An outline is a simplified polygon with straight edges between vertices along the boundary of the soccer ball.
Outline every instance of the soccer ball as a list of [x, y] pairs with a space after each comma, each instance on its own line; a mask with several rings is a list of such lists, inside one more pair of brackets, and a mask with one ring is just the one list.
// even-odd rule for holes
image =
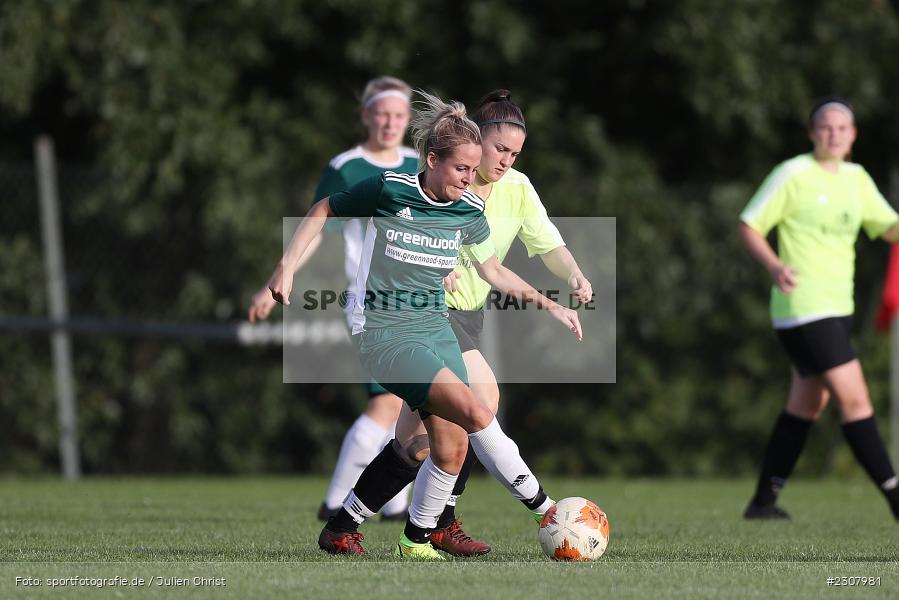
[[586, 561], [598, 559], [604, 552], [608, 544], [610, 532], [609, 522], [603, 510], [593, 502], [581, 497], [569, 497], [559, 501], [546, 512], [541, 522], [538, 534], [538, 539], [544, 552], [550, 559], [560, 561]]

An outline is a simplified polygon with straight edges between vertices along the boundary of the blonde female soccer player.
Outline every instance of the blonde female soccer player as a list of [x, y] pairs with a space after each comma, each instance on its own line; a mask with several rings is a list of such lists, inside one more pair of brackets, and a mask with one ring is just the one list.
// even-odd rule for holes
[[[769, 440], [755, 493], [743, 515], [748, 519], [786, 519], [790, 516], [775, 503], [801, 452], [809, 429], [831, 399], [835, 400], [841, 416], [843, 434], [861, 465], [886, 497], [895, 517], [899, 519], [899, 491], [896, 477], [876, 425], [864, 375], [850, 341], [850, 323], [854, 308], [854, 247], [860, 228], [872, 239], [879, 237], [891, 243], [899, 241], [899, 217], [880, 193], [863, 166], [847, 161], [857, 134], [852, 108], [846, 100], [831, 97], [816, 104], [809, 117], [809, 135], [814, 151], [793, 158], [775, 167], [740, 216], [739, 235], [751, 256], [764, 266], [772, 278], [771, 315], [773, 326], [792, 366], [792, 377], [786, 407], [777, 420]], [[765, 236], [773, 227], [777, 227], [779, 254], [775, 253]]]
[[[315, 198], [319, 199], [349, 188], [361, 181], [389, 170], [398, 173], [411, 174], [417, 171], [418, 156], [416, 151], [402, 145], [411, 115], [410, 110], [411, 87], [405, 82], [394, 77], [382, 76], [368, 82], [362, 94], [360, 109], [360, 118], [366, 133], [364, 141], [333, 158], [323, 173], [317, 186]], [[345, 434], [325, 497], [317, 515], [323, 521], [336, 512], [365, 467], [394, 436], [394, 428], [402, 403], [399, 398], [372, 380], [366, 386], [369, 399], [365, 412], [359, 416]], [[364, 227], [361, 219], [343, 221], [341, 228], [344, 241], [344, 268], [348, 283], [353, 281], [358, 270], [364, 237]], [[382, 520], [405, 520], [409, 501], [408, 490], [402, 490], [381, 508]], [[254, 296], [249, 312], [250, 321], [267, 318], [275, 304], [270, 291], [265, 286]], [[319, 244], [319, 238], [315, 239], [300, 264], [304, 262]]]
[[[482, 135], [482, 157], [469, 189], [485, 200], [485, 211], [498, 259], [503, 260], [516, 237], [524, 243], [530, 255], [539, 255], [550, 270], [570, 284], [575, 295], [584, 302], [592, 298], [592, 287], [580, 270], [555, 226], [550, 222], [537, 193], [525, 175], [511, 168], [521, 151], [526, 137], [526, 127], [521, 109], [512, 102], [510, 92], [498, 90], [486, 95], [472, 116]], [[445, 279], [450, 324], [459, 344], [472, 392], [496, 413], [499, 400], [499, 390], [493, 373], [480, 351], [485, 301], [492, 287], [482, 279], [464, 250], [455, 271]], [[416, 417], [404, 409], [398, 425], [396, 442], [385, 448], [369, 472], [371, 480], [383, 482], [379, 497], [386, 498], [404, 483], [404, 479], [386, 477], [380, 471], [391, 464], [395, 473], [403, 472], [399, 466], [405, 461], [407, 478], [414, 478], [416, 465], [427, 456], [428, 440], [421, 425], [409, 421]], [[430, 539], [434, 547], [456, 556], [475, 556], [490, 552], [490, 545], [467, 536], [455, 514], [456, 499], [462, 494], [476, 453], [469, 451], [447, 504], [442, 510]], [[352, 505], [349, 501], [335, 520], [324, 528], [322, 549], [336, 553], [361, 551], [361, 545], [335, 547], [327, 543], [332, 531], [354, 531], [359, 522], [358, 514], [351, 518]], [[369, 492], [365, 498], [372, 512], [377, 510], [376, 497]], [[419, 512], [418, 502], [424, 498], [416, 493], [410, 512]], [[360, 480], [360, 486], [365, 487], [370, 483]]]
[[[522, 459], [514, 442], [503, 432], [489, 407], [471, 392], [459, 347], [446, 316], [442, 279], [454, 269], [461, 248], [465, 248], [480, 276], [499, 290], [545, 310], [581, 339], [582, 335], [577, 313], [544, 297], [497, 261], [481, 199], [466, 190], [481, 159], [480, 132], [459, 103], [447, 103], [425, 93], [425, 105], [412, 127], [423, 170], [416, 176], [386, 173], [317, 202], [295, 234], [268, 284], [276, 301], [288, 303], [296, 265], [328, 217], [368, 217], [366, 242], [354, 292], [353, 334], [365, 367], [377, 381], [402, 398], [411, 410], [420, 411], [430, 443], [430, 452], [418, 471], [412, 505], [420, 508], [411, 511], [396, 551], [398, 556], [424, 559], [441, 558], [427, 540], [452, 491], [469, 443], [486, 469], [533, 513], [542, 515], [552, 503]], [[349, 505], [354, 523], [372, 515], [367, 497], [371, 492], [377, 501], [386, 481], [365, 476], [376, 469], [383, 452], [365, 470], [338, 515], [330, 520], [318, 543], [333, 552], [361, 553], [361, 533], [339, 527], [339, 520]], [[381, 470], [384, 477], [403, 476], [407, 463], [400, 461]]]

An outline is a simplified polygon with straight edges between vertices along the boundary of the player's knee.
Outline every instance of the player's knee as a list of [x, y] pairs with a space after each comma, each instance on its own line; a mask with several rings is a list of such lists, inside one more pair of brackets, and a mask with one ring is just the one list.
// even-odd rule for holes
[[491, 386], [485, 393], [484, 401], [490, 409], [495, 416], [498, 410], [498, 406], [500, 398], [499, 390], [498, 386]]
[[414, 436], [402, 444], [396, 440], [393, 441], [395, 453], [408, 464], [412, 466], [418, 465], [428, 457], [430, 452], [429, 437], [425, 434]]
[[841, 398], [839, 404], [841, 412], [844, 416], [851, 419], [860, 418], [864, 418], [873, 412], [873, 408], [867, 394], [859, 394], [847, 397], [845, 399]]
[[817, 421], [824, 409], [824, 405], [814, 407], [807, 411], [803, 415], [798, 415], [807, 420], [813, 421]]
[[788, 412], [800, 418], [812, 421], [816, 421], [826, 406], [827, 402], [825, 399], [823, 402], [812, 404], [792, 406], [788, 407]]
[[431, 458], [435, 465], [445, 471], [455, 474], [459, 473], [466, 456], [468, 445], [467, 437], [458, 443], [443, 443], [439, 448], [435, 448]]
[[482, 402], [478, 401], [473, 398], [472, 404], [467, 412], [471, 427], [469, 432], [475, 431], [479, 431], [487, 427], [494, 420], [495, 416], [493, 412], [487, 405]]
[[468, 433], [478, 431], [486, 427], [491, 423], [495, 416], [493, 412], [482, 399], [478, 398], [468, 387], [463, 387], [461, 393], [455, 400], [460, 420], [456, 423], [464, 428]]

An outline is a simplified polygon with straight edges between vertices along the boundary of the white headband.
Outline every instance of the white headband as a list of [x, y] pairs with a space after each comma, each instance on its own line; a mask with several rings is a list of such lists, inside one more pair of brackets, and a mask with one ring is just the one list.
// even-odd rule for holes
[[847, 114], [852, 120], [854, 123], [854, 113], [847, 105], [841, 102], [834, 101], [832, 102], [828, 102], [819, 107], [815, 112], [811, 121], [815, 121], [819, 115], [828, 110], [836, 110]]
[[372, 106], [376, 102], [384, 98], [391, 97], [396, 97], [401, 98], [408, 103], [410, 101], [410, 97], [402, 91], [394, 89], [388, 89], [375, 94], [365, 102], [363, 108], [366, 109]]

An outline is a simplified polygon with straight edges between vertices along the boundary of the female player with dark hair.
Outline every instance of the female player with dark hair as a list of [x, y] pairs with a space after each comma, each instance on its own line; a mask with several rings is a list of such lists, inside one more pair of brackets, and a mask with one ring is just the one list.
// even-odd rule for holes
[[[577, 313], [552, 302], [498, 262], [480, 199], [466, 190], [481, 159], [480, 132], [459, 103], [446, 104], [434, 96], [424, 94], [426, 107], [412, 124], [422, 170], [416, 177], [388, 172], [317, 202], [299, 227], [268, 283], [275, 301], [288, 303], [296, 265], [328, 217], [369, 217], [364, 250], [354, 292], [353, 333], [365, 367], [377, 381], [402, 398], [411, 409], [420, 411], [430, 443], [430, 452], [418, 471], [411, 512], [396, 552], [399, 556], [424, 559], [441, 558], [427, 541], [453, 489], [469, 443], [486, 469], [531, 511], [540, 516], [553, 504], [521, 457], [517, 446], [502, 430], [489, 407], [471, 392], [458, 344], [446, 316], [442, 279], [455, 268], [460, 248], [465, 248], [480, 276], [501, 291], [546, 311], [581, 339], [582, 335]], [[383, 477], [366, 476], [378, 471], [383, 451], [365, 470], [339, 512], [322, 533], [318, 544], [335, 552], [361, 553], [361, 534], [344, 529], [339, 523], [349, 505], [354, 524], [374, 514], [367, 506], [383, 504], [382, 489], [393, 487]], [[379, 470], [387, 477], [406, 477], [404, 470], [415, 468], [402, 461]]]
[[[481, 99], [471, 118], [479, 127], [482, 138], [482, 157], [470, 190], [485, 201], [485, 212], [498, 258], [502, 263], [516, 237], [524, 244], [530, 257], [539, 256], [550, 271], [568, 284], [574, 296], [585, 303], [592, 298], [592, 286], [583, 274], [556, 227], [551, 222], [537, 192], [526, 175], [512, 168], [524, 145], [528, 133], [522, 111], [513, 101], [509, 90], [499, 89]], [[472, 391], [488, 405], [495, 414], [498, 409], [500, 394], [495, 375], [481, 352], [481, 336], [484, 320], [484, 306], [490, 292], [490, 285], [479, 277], [471, 262], [463, 253], [456, 269], [446, 282], [449, 319], [460, 345]], [[437, 524], [437, 529], [430, 538], [434, 547], [456, 556], [470, 556], [489, 552], [490, 546], [465, 534], [455, 514], [456, 501], [464, 491], [475, 457], [474, 452], [469, 452], [449, 501]]]
[[[886, 497], [894, 516], [899, 519], [899, 491], [897, 479], [877, 428], [862, 369], [850, 342], [850, 325], [854, 307], [854, 244], [862, 227], [871, 239], [879, 237], [893, 244], [899, 241], [899, 216], [884, 199], [863, 166], [846, 161], [857, 135], [852, 107], [842, 98], [829, 98], [816, 104], [809, 117], [809, 135], [814, 152], [795, 157], [775, 167], [740, 216], [739, 236], [750, 254], [767, 269], [772, 279], [771, 312], [774, 329], [791, 362], [792, 376], [786, 407], [777, 420], [768, 443], [756, 491], [744, 513], [746, 519], [786, 519], [790, 516], [776, 504], [778, 495], [798, 460], [809, 430], [832, 397], [840, 410], [843, 432], [857, 460]], [[764, 236], [777, 226], [779, 256], [771, 247]]]
[[[530, 256], [539, 255], [549, 269], [572, 287], [574, 295], [583, 302], [592, 298], [592, 286], [581, 272], [558, 231], [549, 219], [536, 191], [526, 176], [511, 168], [522, 149], [526, 136], [526, 127], [521, 109], [513, 103], [508, 90], [497, 90], [484, 97], [472, 116], [482, 135], [482, 157], [469, 190], [475, 191], [485, 202], [485, 211], [498, 259], [503, 260], [516, 237], [524, 243]], [[496, 414], [499, 400], [499, 390], [494, 373], [480, 352], [485, 301], [492, 287], [480, 277], [464, 249], [455, 271], [445, 278], [449, 322], [459, 343], [472, 392]], [[452, 492], [429, 539], [434, 547], [455, 556], [473, 556], [485, 554], [491, 549], [488, 544], [472, 538], [461, 529], [461, 521], [455, 517], [456, 500], [463, 492], [476, 454], [470, 448]], [[427, 456], [428, 439], [421, 424], [413, 414], [404, 409], [397, 427], [396, 442], [383, 450], [379, 465], [407, 463], [406, 477], [410, 480], [415, 476], [414, 468]], [[342, 529], [354, 532], [360, 521], [351, 519], [352, 504], [348, 502], [340, 518], [325, 526], [323, 549], [332, 553], [334, 547], [326, 542], [334, 532]], [[335, 553], [361, 551], [361, 544], [350, 547], [339, 547]], [[404, 485], [402, 479], [379, 477], [397, 487]], [[388, 497], [393, 490], [384, 486], [382, 497]], [[409, 512], [417, 512], [416, 499]], [[367, 504], [374, 512], [378, 504]]]
[[[333, 158], [323, 173], [317, 186], [315, 198], [319, 199], [350, 188], [360, 181], [388, 170], [399, 173], [414, 174], [417, 170], [417, 151], [402, 145], [411, 115], [410, 109], [411, 87], [396, 77], [382, 76], [368, 82], [363, 92], [360, 104], [360, 117], [366, 133], [365, 141]], [[394, 436], [394, 428], [403, 401], [372, 380], [366, 386], [369, 399], [365, 412], [356, 419], [344, 437], [326, 495], [319, 509], [318, 518], [325, 520], [336, 512], [365, 467]], [[332, 229], [342, 231], [344, 242], [344, 268], [348, 282], [353, 282], [358, 270], [364, 237], [364, 224], [359, 218], [344, 221]], [[402, 490], [381, 508], [382, 520], [405, 520], [409, 501], [408, 490]], [[269, 289], [264, 286], [253, 298], [249, 313], [249, 321], [267, 318], [275, 304]], [[318, 246], [320, 238], [316, 237], [296, 268], [301, 267]], [[334, 220], [328, 225], [337, 225], [339, 221]]]

